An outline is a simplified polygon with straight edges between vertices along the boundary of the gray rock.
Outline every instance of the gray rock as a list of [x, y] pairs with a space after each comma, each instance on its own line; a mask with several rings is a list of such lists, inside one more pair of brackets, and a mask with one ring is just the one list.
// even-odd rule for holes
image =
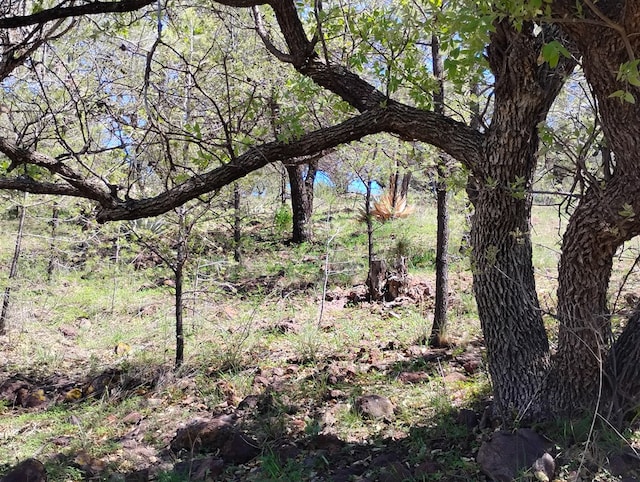
[[221, 451], [221, 456], [225, 462], [236, 464], [243, 464], [248, 462], [260, 454], [260, 448], [256, 440], [245, 433], [241, 432], [236, 432], [228, 439]]
[[555, 473], [555, 461], [551, 455], [545, 452], [542, 456], [535, 461], [532, 468], [538, 480], [543, 480], [551, 481]]
[[520, 473], [531, 468], [538, 459], [544, 459], [540, 462], [546, 471], [548, 467], [544, 464], [549, 462], [549, 457], [543, 457], [551, 444], [547, 439], [530, 429], [519, 429], [514, 433], [503, 431], [495, 432], [490, 440], [482, 444], [478, 452], [477, 461], [482, 471], [494, 481], [503, 482], [511, 482]]
[[355, 407], [358, 413], [365, 417], [377, 419], [392, 419], [394, 415], [394, 404], [386, 397], [373, 394], [365, 395], [358, 398], [355, 403]]
[[629, 473], [640, 469], [640, 458], [630, 451], [622, 451], [609, 457], [609, 468], [613, 476], [628, 476], [633, 475]]

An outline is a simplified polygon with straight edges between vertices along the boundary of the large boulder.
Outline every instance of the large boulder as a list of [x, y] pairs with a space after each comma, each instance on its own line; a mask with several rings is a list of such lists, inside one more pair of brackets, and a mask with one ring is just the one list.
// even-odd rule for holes
[[529, 470], [535, 471], [538, 480], [545, 480], [543, 476], [547, 476], [547, 481], [552, 479], [555, 468], [552, 457], [546, 453], [552, 444], [549, 440], [530, 429], [522, 428], [514, 432], [500, 431], [493, 434], [491, 439], [482, 444], [477, 455], [477, 460], [482, 471], [493, 480], [499, 482], [510, 482], [523, 472]]

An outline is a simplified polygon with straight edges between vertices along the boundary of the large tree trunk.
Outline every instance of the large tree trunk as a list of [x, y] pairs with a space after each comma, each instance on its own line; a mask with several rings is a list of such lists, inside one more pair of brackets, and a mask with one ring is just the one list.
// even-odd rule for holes
[[607, 402], [604, 406], [602, 411], [607, 419], [617, 426], [622, 427], [625, 419], [630, 413], [635, 414], [640, 403], [640, 354], [640, 311], [637, 306], [635, 313], [630, 317], [624, 330], [611, 349], [605, 364], [605, 393]]
[[291, 193], [291, 200], [293, 216], [293, 225], [292, 242], [298, 244], [312, 240], [312, 229], [311, 218], [313, 211], [314, 183], [317, 171], [318, 159], [313, 159], [308, 164], [288, 165], [285, 166], [288, 174]]
[[[640, 233], [640, 177], [637, 154], [640, 150], [640, 89], [616, 77], [622, 65], [629, 60], [629, 51], [640, 52], [640, 39], [636, 36], [625, 36], [608, 27], [577, 23], [564, 26], [582, 54], [585, 75], [598, 101], [600, 116], [608, 147], [614, 153], [614, 163], [609, 160], [604, 179], [591, 185], [571, 218], [564, 237], [562, 255], [559, 267], [558, 314], [560, 325], [552, 395], [555, 407], [561, 412], [590, 411], [609, 404], [600, 395], [612, 395], [619, 414], [624, 412], [638, 403], [639, 350], [630, 348], [637, 335], [637, 321], [631, 320], [617, 342], [607, 362], [607, 355], [611, 340], [611, 327], [607, 303], [607, 292], [616, 250], [626, 241]], [[598, 2], [599, 12], [629, 31], [636, 31], [640, 12], [636, 4], [629, 4], [629, 9], [620, 9], [617, 2]], [[622, 101], [610, 95], [619, 90], [635, 95], [636, 103]], [[569, 12], [573, 7], [572, 2], [558, 2], [558, 10], [564, 5]], [[585, 13], [596, 19], [596, 13], [591, 8]], [[621, 396], [620, 387], [627, 391]], [[605, 365], [609, 371], [603, 374]]]
[[[640, 220], [630, 212], [640, 210], [640, 175], [620, 175], [617, 169], [612, 179], [603, 190], [598, 185], [589, 189], [571, 218], [563, 240], [563, 248], [559, 268], [558, 305], [559, 332], [557, 353], [555, 360], [553, 399], [555, 408], [561, 412], [594, 411], [607, 381], [602, 375], [612, 337], [608, 303], [608, 290], [615, 252], [624, 242], [640, 232]], [[609, 375], [614, 377], [611, 383], [618, 386], [627, 385], [635, 380], [621, 378], [621, 374], [630, 372], [620, 365], [625, 355], [616, 355], [618, 372]], [[627, 360], [635, 366], [639, 366], [638, 352], [634, 352], [637, 358]], [[627, 327], [635, 327], [632, 322]]]
[[565, 74], [574, 67], [570, 62], [562, 63], [555, 71], [536, 62], [541, 40], [534, 36], [531, 24], [525, 24], [519, 34], [506, 21], [498, 24], [488, 53], [490, 64], [496, 78], [494, 114], [485, 145], [485, 163], [474, 174], [477, 190], [471, 235], [473, 251], [474, 289], [486, 345], [490, 373], [494, 389], [494, 411], [506, 422], [516, 419], [536, 419], [544, 416], [548, 410], [545, 390], [550, 362], [548, 341], [537, 299], [531, 255], [530, 221], [531, 201], [529, 190], [535, 165], [538, 145], [538, 124], [544, 119], [564, 80]]

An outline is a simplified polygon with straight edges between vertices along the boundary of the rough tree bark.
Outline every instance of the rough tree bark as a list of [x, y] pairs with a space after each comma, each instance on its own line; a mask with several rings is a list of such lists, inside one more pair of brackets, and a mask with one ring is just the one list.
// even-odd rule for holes
[[[448, 268], [449, 224], [448, 201], [449, 195], [446, 182], [446, 178], [448, 174], [447, 157], [440, 153], [437, 163], [437, 228], [436, 251], [436, 273], [434, 318], [431, 332], [428, 342], [429, 346], [436, 347], [444, 346], [448, 343], [447, 336], [448, 285]], [[431, 41], [432, 62], [434, 76], [438, 82], [438, 91], [434, 93], [434, 111], [444, 115], [444, 85], [443, 62], [440, 50], [440, 43], [437, 34], [432, 34]]]
[[545, 64], [537, 65], [541, 40], [533, 34], [533, 25], [526, 22], [519, 33], [506, 21], [496, 25], [488, 52], [489, 62], [496, 79], [494, 115], [488, 130], [484, 147], [485, 163], [473, 173], [477, 190], [471, 235], [473, 253], [474, 291], [486, 344], [490, 373], [494, 389], [495, 412], [507, 421], [514, 419], [537, 419], [547, 415], [546, 383], [550, 362], [548, 341], [537, 299], [532, 261], [530, 229], [531, 197], [529, 190], [535, 165], [538, 146], [538, 124], [543, 120], [574, 64], [571, 60], [561, 63], [558, 69], [550, 70]]
[[285, 164], [288, 175], [290, 187], [293, 218], [292, 237], [292, 242], [298, 244], [312, 240], [312, 226], [311, 219], [313, 211], [314, 184], [318, 166], [318, 159], [313, 159], [305, 164]]
[[234, 261], [238, 263], [242, 263], [242, 231], [240, 210], [241, 202], [241, 196], [239, 184], [234, 182], [233, 197], [234, 219], [233, 227], [234, 243]]
[[176, 344], [175, 367], [176, 369], [180, 367], [184, 360], [184, 306], [183, 297], [184, 275], [184, 269], [188, 256], [188, 240], [190, 233], [190, 226], [187, 226], [186, 219], [186, 213], [184, 208], [180, 208], [178, 214], [178, 235], [175, 261], [171, 266], [174, 273], [175, 281], [175, 326]]
[[57, 230], [59, 223], [59, 204], [54, 201], [52, 209], [52, 218], [50, 222], [51, 227], [51, 231], [50, 254], [49, 261], [47, 269], [47, 281], [51, 281], [52, 276], [55, 270], [56, 265], [57, 261], [57, 254], [56, 256], [57, 248], [56, 244], [57, 242], [56, 236], [57, 234]]
[[[608, 169], [604, 181], [590, 186], [571, 218], [564, 236], [559, 272], [558, 302], [559, 336], [551, 396], [557, 412], [589, 411], [613, 404], [619, 414], [638, 407], [638, 380], [640, 376], [640, 352], [630, 347], [637, 338], [638, 324], [632, 317], [609, 353], [611, 342], [611, 327], [607, 298], [607, 293], [615, 252], [623, 243], [640, 233], [640, 182], [637, 154], [640, 148], [640, 89], [617, 76], [623, 64], [632, 60], [640, 50], [640, 39], [635, 33], [640, 29], [640, 3], [626, 1], [623, 9], [617, 1], [606, 0], [584, 7], [585, 22], [565, 23], [563, 27], [582, 55], [583, 70], [598, 102], [604, 134], [615, 161]], [[559, 16], [574, 14], [575, 3], [568, 1], [554, 2], [554, 9]], [[635, 95], [636, 103], [621, 101], [610, 94], [621, 90]], [[613, 396], [614, 400], [601, 399], [603, 395]], [[620, 386], [628, 390], [621, 396]], [[609, 371], [602, 375], [603, 368]]]

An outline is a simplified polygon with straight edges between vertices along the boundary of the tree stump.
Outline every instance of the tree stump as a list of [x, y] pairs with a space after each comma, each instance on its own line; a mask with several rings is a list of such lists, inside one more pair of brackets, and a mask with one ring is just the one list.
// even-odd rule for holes
[[369, 297], [371, 301], [380, 301], [384, 299], [385, 295], [387, 279], [387, 266], [385, 260], [373, 260], [371, 263], [366, 283], [369, 293]]
[[400, 297], [408, 294], [409, 290], [409, 282], [406, 257], [402, 256], [399, 256], [396, 261], [392, 272], [387, 274], [385, 294], [384, 295], [386, 301], [392, 301]]

